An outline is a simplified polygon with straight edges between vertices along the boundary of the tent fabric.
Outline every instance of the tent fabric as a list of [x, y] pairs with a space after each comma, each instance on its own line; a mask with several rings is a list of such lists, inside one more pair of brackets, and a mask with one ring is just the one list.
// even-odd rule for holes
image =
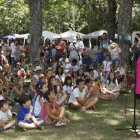
[[61, 35], [48, 31], [44, 31], [43, 30], [42, 35], [44, 38], [44, 40], [48, 38], [52, 40], [54, 38], [57, 36], [59, 37]]
[[70, 31], [65, 32], [60, 34], [60, 37], [64, 39], [68, 39], [73, 40], [74, 36], [75, 38], [78, 33], [82, 39], [84, 35], [85, 36], [86, 35], [79, 32], [73, 31], [70, 30]]
[[25, 34], [14, 34], [15, 36], [15, 38], [21, 38], [28, 39], [28, 36], [31, 34], [27, 33]]
[[25, 34], [16, 34], [4, 36], [3, 38], [12, 39], [20, 38], [27, 39], [28, 39], [29, 33]]
[[101, 30], [97, 31], [90, 33], [83, 37], [84, 38], [92, 38], [97, 39], [99, 35], [100, 37], [103, 33], [107, 33], [107, 31], [105, 30]]

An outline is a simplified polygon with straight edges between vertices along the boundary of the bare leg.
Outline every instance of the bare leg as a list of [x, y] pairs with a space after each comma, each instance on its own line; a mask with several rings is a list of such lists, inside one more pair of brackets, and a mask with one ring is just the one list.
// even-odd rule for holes
[[117, 70], [117, 69], [119, 66], [120, 65], [116, 63], [115, 66], [115, 70]]
[[112, 100], [111, 99], [111, 94], [105, 94], [101, 93], [98, 95], [100, 99]]
[[32, 118], [32, 119], [35, 124], [35, 125], [39, 126], [43, 124], [45, 122], [42, 120], [36, 120], [38, 119], [33, 116], [32, 117]]
[[60, 106], [59, 109], [59, 117], [62, 118], [64, 117], [64, 113], [65, 109], [64, 106]]
[[65, 95], [64, 95], [59, 99], [58, 104], [60, 105], [64, 103], [64, 102], [67, 98], [68, 97], [66, 93]]
[[5, 125], [7, 126], [4, 126], [4, 129], [6, 129], [10, 128], [15, 125], [16, 121], [14, 120], [12, 120]]
[[112, 96], [112, 100], [116, 100], [120, 93], [119, 92], [115, 92], [111, 94]]
[[18, 126], [22, 128], [29, 129], [37, 128], [37, 126], [33, 123], [30, 124], [22, 122], [20, 122], [19, 121]]
[[[18, 126], [22, 128], [29, 129], [37, 128], [37, 125], [36, 125], [33, 123], [30, 124], [22, 122], [20, 122], [19, 121]], [[38, 126], [39, 126], [43, 124], [45, 122], [42, 120], [40, 121], [38, 121]]]
[[88, 109], [94, 106], [98, 101], [98, 97], [93, 97], [95, 98], [92, 98], [88, 100], [87, 101], [85, 105], [85, 109]]
[[78, 109], [82, 107], [82, 105], [77, 102], [74, 102], [70, 104], [70, 108], [74, 109]]
[[102, 88], [102, 90], [101, 90], [103, 94], [107, 94], [107, 93], [111, 94], [112, 92], [106, 88]]

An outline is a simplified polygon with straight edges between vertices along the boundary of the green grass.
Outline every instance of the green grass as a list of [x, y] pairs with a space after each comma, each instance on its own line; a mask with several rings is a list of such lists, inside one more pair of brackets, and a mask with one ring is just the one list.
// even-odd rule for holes
[[[126, 119], [125, 118], [125, 106], [126, 96], [127, 96], [128, 101], [128, 105], [127, 112], [128, 119], [132, 124], [133, 116], [133, 94], [129, 94], [129, 95], [120, 95], [116, 101], [109, 101], [101, 100], [97, 103], [95, 111], [88, 111], [84, 112], [74, 111], [70, 110], [69, 112], [71, 121], [69, 125], [64, 127], [56, 127], [53, 125], [47, 125], [45, 129], [46, 130], [41, 131], [37, 130], [29, 130], [26, 132], [21, 131], [16, 128], [16, 130], [9, 130], [6, 132], [0, 134], [0, 140], [53, 140], [104, 140], [137, 140], [136, 136], [135, 135], [133, 131], [127, 130], [117, 131], [116, 128], [124, 128], [131, 127], [131, 125], [127, 123]], [[140, 112], [138, 109], [140, 109], [140, 102], [138, 99], [137, 103], [137, 124], [139, 124], [140, 126]]]

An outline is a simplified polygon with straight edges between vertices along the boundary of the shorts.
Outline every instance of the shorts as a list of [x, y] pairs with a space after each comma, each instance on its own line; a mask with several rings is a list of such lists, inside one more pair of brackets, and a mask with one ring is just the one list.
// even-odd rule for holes
[[10, 59], [11, 63], [14, 63], [14, 57], [11, 57]]
[[55, 56], [56, 61], [60, 61], [59, 60], [62, 56], [55, 55]]
[[70, 55], [69, 58], [69, 60], [71, 63], [73, 59], [76, 59], [78, 64], [79, 62], [79, 56], [78, 55], [74, 57]]
[[105, 58], [98, 58], [97, 61], [98, 64], [102, 64], [102, 63], [104, 59]]
[[[33, 120], [31, 119], [27, 120], [29, 121], [24, 120], [18, 121], [18, 125], [20, 122], [31, 124], [33, 123]], [[44, 120], [40, 118], [36, 118], [37, 122], [44, 121]]]
[[113, 61], [112, 59], [112, 64], [116, 65], [114, 64], [120, 64], [120, 60], [118, 59], [114, 59]]

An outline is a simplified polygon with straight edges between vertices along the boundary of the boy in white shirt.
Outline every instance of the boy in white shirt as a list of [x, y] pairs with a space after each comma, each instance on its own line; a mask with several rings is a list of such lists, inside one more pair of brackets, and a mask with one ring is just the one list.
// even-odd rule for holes
[[9, 108], [8, 102], [5, 100], [1, 100], [0, 103], [0, 131], [4, 131], [10, 128], [14, 128], [16, 121], [12, 118], [12, 114]]
[[86, 91], [85, 87], [84, 82], [82, 79], [78, 79], [76, 83], [77, 83], [77, 88], [75, 88], [70, 96], [69, 101], [70, 107], [74, 109], [77, 109], [82, 108], [82, 107], [86, 101], [87, 97]]
[[81, 109], [83, 111], [92, 107], [94, 107], [95, 102], [96, 103], [93, 98], [92, 100], [89, 95], [89, 91], [87, 87], [86, 85], [85, 87], [85, 83], [82, 79], [78, 79], [77, 82], [77, 88], [74, 89], [70, 96], [69, 100], [69, 104], [71, 108], [76, 109]]

